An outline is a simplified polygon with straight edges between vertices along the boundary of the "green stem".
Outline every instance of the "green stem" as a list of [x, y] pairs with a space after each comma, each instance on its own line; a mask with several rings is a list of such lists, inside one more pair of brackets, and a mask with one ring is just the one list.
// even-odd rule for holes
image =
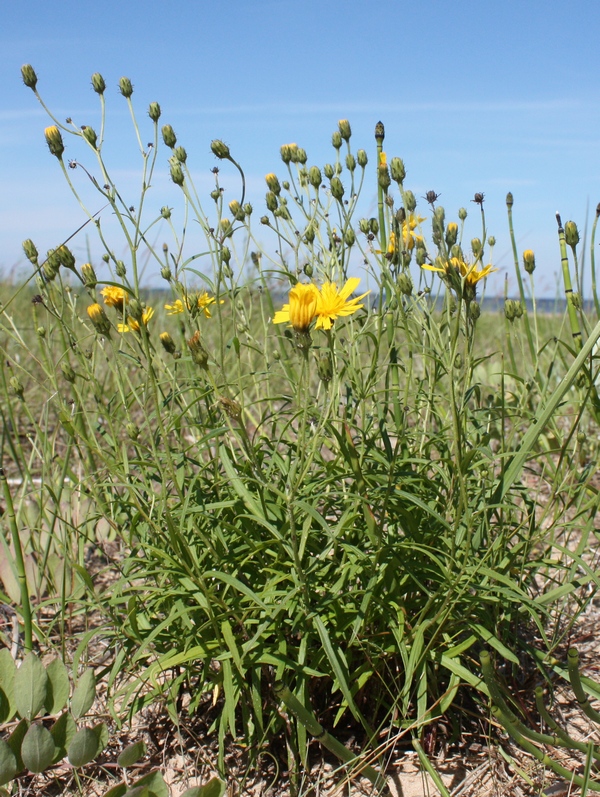
[[596, 280], [595, 257], [595, 239], [596, 229], [600, 212], [600, 203], [596, 209], [596, 213], [592, 228], [591, 237], [591, 268], [592, 290], [593, 296], [597, 317], [600, 317], [600, 303], [598, 297]]
[[525, 292], [519, 264], [519, 260], [513, 226], [512, 213], [513, 198], [510, 192], [507, 196], [507, 206], [509, 229], [513, 253], [516, 274], [519, 288], [519, 292], [524, 314], [523, 318], [533, 367], [537, 371], [537, 356], [530, 327]]
[[573, 299], [573, 290], [571, 281], [564, 229], [561, 220], [560, 216], [557, 212], [556, 217], [558, 225], [558, 231], [564, 287], [568, 314], [573, 340], [579, 350], [582, 348], [582, 335], [576, 308]]

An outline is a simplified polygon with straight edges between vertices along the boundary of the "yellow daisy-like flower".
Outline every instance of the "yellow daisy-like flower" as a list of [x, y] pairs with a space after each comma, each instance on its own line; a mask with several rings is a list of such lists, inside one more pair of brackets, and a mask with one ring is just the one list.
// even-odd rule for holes
[[129, 301], [129, 294], [122, 288], [114, 286], [107, 286], [100, 292], [104, 299], [104, 303], [108, 306], [116, 307], [117, 309], [122, 310], [124, 305]]
[[427, 270], [439, 272], [446, 276], [452, 276], [454, 273], [464, 279], [466, 285], [472, 288], [476, 286], [478, 282], [485, 278], [490, 274], [498, 270], [490, 264], [484, 267], [478, 268], [476, 263], [470, 264], [456, 257], [453, 257], [449, 260], [441, 261], [440, 259], [436, 260], [437, 265], [423, 264], [421, 267]]
[[414, 230], [427, 219], [427, 218], [418, 216], [413, 213], [409, 213], [402, 225], [402, 235], [404, 248], [411, 252], [414, 247], [416, 242], [423, 242], [423, 237]]
[[282, 309], [276, 313], [273, 319], [273, 323], [290, 323], [296, 332], [303, 333], [307, 332], [312, 321], [315, 317], [317, 312], [317, 306], [320, 294], [315, 285], [311, 283], [308, 284], [298, 283], [289, 291], [289, 302], [284, 304]]
[[[134, 318], [127, 318], [128, 324], [118, 324], [118, 332], [125, 333], [131, 331], [140, 332], [140, 324]], [[149, 307], [144, 310], [141, 321], [145, 327], [154, 314], [154, 308]]]
[[[205, 291], [196, 296], [196, 305], [198, 309], [202, 310], [206, 318], [211, 318], [211, 313], [208, 307], [216, 301], [215, 298], [211, 296]], [[167, 315], [176, 315], [184, 312], [186, 305], [188, 310], [192, 310], [192, 304], [189, 297], [186, 297], [186, 304], [180, 299], [175, 300], [172, 304], [165, 304], [164, 306], [167, 311]], [[224, 302], [221, 299], [221, 304]]]
[[348, 299], [360, 283], [360, 278], [349, 278], [340, 291], [335, 283], [328, 282], [323, 285], [319, 293], [316, 311], [317, 319], [315, 329], [331, 329], [333, 322], [339, 317], [349, 316], [364, 306], [357, 303], [371, 291], [369, 291], [353, 299]]

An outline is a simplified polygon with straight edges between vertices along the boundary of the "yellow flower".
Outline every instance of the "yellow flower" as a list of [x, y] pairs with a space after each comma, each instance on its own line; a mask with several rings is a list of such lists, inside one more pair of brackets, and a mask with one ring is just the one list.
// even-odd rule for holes
[[315, 329], [330, 329], [334, 320], [339, 317], [349, 316], [364, 306], [357, 303], [371, 291], [369, 291], [356, 298], [349, 300], [350, 295], [354, 292], [360, 282], [360, 278], [349, 278], [340, 291], [335, 283], [328, 282], [323, 285], [318, 295], [318, 300], [316, 310], [317, 319]]
[[379, 168], [383, 168], [387, 167], [387, 157], [386, 153], [382, 151], [379, 155]]
[[[140, 332], [140, 324], [133, 318], [127, 318], [127, 324], [118, 324], [118, 331], [121, 333], [126, 333], [130, 331]], [[154, 308], [148, 307], [143, 312], [141, 321], [145, 327], [154, 314]]]
[[311, 283], [308, 284], [298, 283], [289, 291], [289, 302], [283, 306], [282, 310], [278, 311], [273, 318], [273, 323], [290, 323], [296, 332], [303, 333], [307, 332], [310, 324], [317, 314], [317, 306], [320, 296], [319, 292], [315, 285]]
[[402, 225], [402, 235], [404, 248], [411, 252], [414, 247], [415, 243], [423, 241], [423, 237], [417, 233], [414, 232], [416, 228], [426, 220], [425, 217], [418, 216], [413, 213], [409, 213]]
[[436, 260], [437, 265], [422, 264], [422, 268], [427, 270], [439, 272], [446, 276], [450, 276], [456, 274], [463, 278], [466, 286], [474, 288], [479, 281], [487, 277], [489, 274], [498, 270], [490, 264], [484, 267], [478, 268], [476, 263], [470, 264], [456, 257], [453, 257], [449, 260], [442, 261], [440, 258]]
[[123, 310], [123, 305], [129, 301], [129, 297], [126, 291], [122, 288], [114, 286], [107, 286], [100, 292], [104, 299], [104, 303], [108, 306], [113, 306], [120, 310]]
[[99, 334], [108, 335], [110, 332], [111, 327], [110, 322], [103, 308], [98, 303], [94, 303], [87, 308], [88, 315], [92, 323]]
[[[208, 308], [211, 304], [215, 303], [215, 298], [211, 296], [205, 291], [194, 297], [196, 300], [196, 307], [204, 312], [205, 317], [209, 318], [211, 317], [211, 313]], [[186, 306], [188, 310], [192, 310], [192, 303], [189, 297], [186, 297], [185, 303], [180, 299], [175, 300], [172, 304], [165, 304], [164, 306], [167, 311], [167, 315], [173, 315], [183, 313]], [[224, 302], [221, 299], [221, 304]]]

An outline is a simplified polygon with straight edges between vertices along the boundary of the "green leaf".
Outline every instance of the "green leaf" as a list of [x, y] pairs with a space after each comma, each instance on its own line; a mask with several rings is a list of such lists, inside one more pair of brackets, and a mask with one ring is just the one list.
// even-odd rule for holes
[[131, 791], [140, 787], [147, 787], [149, 795], [150, 794], [156, 795], [156, 797], [169, 797], [169, 790], [160, 772], [156, 770], [149, 773], [137, 781], [128, 792], [126, 792], [127, 797], [131, 797], [130, 793]]
[[482, 641], [494, 648], [501, 656], [515, 664], [520, 665], [520, 662], [517, 656], [513, 653], [499, 640], [489, 631], [483, 626], [479, 624], [472, 624], [471, 628], [478, 633]]
[[97, 751], [96, 752], [96, 756], [100, 754], [106, 747], [108, 743], [109, 734], [108, 733], [108, 726], [104, 723], [100, 723], [93, 727], [93, 730], [96, 735], [98, 743]]
[[146, 755], [147, 747], [144, 741], [138, 741], [126, 747], [118, 757], [117, 762], [119, 766], [124, 768], [132, 766]]
[[101, 797], [124, 797], [127, 791], [127, 785], [124, 783], [120, 783], [110, 789]]
[[15, 674], [14, 685], [15, 703], [20, 716], [30, 721], [34, 719], [46, 702], [48, 678], [45, 668], [37, 656], [31, 651], [25, 658]]
[[46, 671], [48, 678], [46, 701], [44, 705], [48, 714], [55, 715], [62, 711], [66, 706], [69, 695], [70, 686], [67, 668], [61, 659], [55, 657], [46, 667]]
[[13, 779], [18, 772], [17, 759], [7, 742], [0, 739], [0, 785], [7, 783]]
[[55, 753], [55, 745], [51, 734], [49, 730], [39, 723], [35, 723], [30, 726], [23, 740], [21, 748], [21, 753], [24, 765], [31, 772], [36, 773], [40, 773], [46, 770], [52, 764]]
[[77, 731], [77, 727], [75, 721], [70, 713], [66, 711], [59, 717], [50, 730], [56, 749], [54, 763], [66, 757], [68, 748]]
[[180, 797], [221, 797], [225, 792], [226, 784], [218, 778], [214, 777], [207, 783], [202, 786], [191, 787], [181, 794]]
[[92, 706], [95, 698], [96, 690], [96, 682], [94, 673], [92, 669], [87, 669], [78, 680], [71, 700], [71, 712], [75, 719], [79, 719], [87, 713]]
[[23, 740], [29, 728], [29, 723], [26, 719], [22, 719], [9, 737], [7, 741], [16, 758], [18, 771], [20, 772], [24, 767], [23, 761], [21, 755], [21, 748]]
[[80, 767], [92, 761], [96, 756], [98, 749], [98, 736], [94, 729], [85, 727], [77, 731], [68, 747], [68, 758], [71, 764], [75, 767]]
[[16, 705], [14, 697], [14, 679], [17, 671], [17, 667], [7, 647], [0, 650], [0, 692], [2, 696], [2, 700], [0, 700], [0, 723], [8, 722], [12, 719], [16, 712]]

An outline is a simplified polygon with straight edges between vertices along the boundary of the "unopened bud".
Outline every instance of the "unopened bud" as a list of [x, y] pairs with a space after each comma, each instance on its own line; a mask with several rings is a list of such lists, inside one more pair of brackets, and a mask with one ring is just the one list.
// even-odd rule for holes
[[129, 302], [128, 315], [136, 321], [138, 322], [142, 321], [143, 314], [144, 308], [143, 304], [136, 298], [132, 298]]
[[221, 250], [221, 261], [227, 264], [230, 262], [231, 258], [231, 253], [230, 249], [226, 246], [223, 246]]
[[180, 162], [175, 157], [169, 158], [170, 168], [170, 175], [173, 182], [177, 185], [182, 186], [184, 182], [184, 175], [181, 166]]
[[280, 152], [282, 160], [285, 164], [290, 164], [292, 157], [292, 150], [291, 145], [281, 145]]
[[169, 266], [166, 265], [161, 268], [161, 277], [165, 280], [169, 282], [171, 281], [172, 277], [172, 272]]
[[511, 209], [513, 207], [514, 201], [513, 196], [511, 192], [508, 192], [506, 196], [506, 202], [507, 208]]
[[45, 327], [43, 326], [39, 326], [36, 330], [36, 334], [41, 338], [43, 339], [46, 337], [47, 331]]
[[345, 163], [346, 161], [346, 166], [350, 172], [354, 172], [356, 168], [356, 160], [353, 154], [349, 152], [346, 156]]
[[332, 196], [339, 201], [341, 201], [343, 197], [344, 193], [344, 189], [343, 185], [341, 181], [338, 177], [333, 177], [330, 182], [330, 188]]
[[136, 424], [132, 422], [128, 422], [125, 427], [126, 432], [129, 438], [134, 441], [137, 440], [140, 434], [140, 429]]
[[265, 215], [260, 218], [261, 225], [262, 224], [268, 226], [270, 225], [270, 218], [269, 220], [268, 216]]
[[471, 248], [473, 255], [477, 260], [482, 254], [483, 250], [482, 241], [478, 238], [473, 238], [471, 241]]
[[251, 215], [253, 211], [253, 207], [251, 203], [245, 203], [243, 206], [243, 211], [246, 217]]
[[187, 152], [183, 146], [179, 146], [174, 149], [174, 155], [181, 164], [185, 164], [187, 160]]
[[384, 191], [388, 189], [391, 183], [391, 179], [387, 165], [382, 162], [378, 168], [378, 184]]
[[368, 157], [366, 151], [363, 149], [359, 149], [357, 152], [357, 160], [358, 164], [361, 168], [365, 168], [368, 162]]
[[315, 240], [316, 234], [314, 225], [310, 222], [305, 229], [303, 237], [305, 242], [310, 244]]
[[496, 242], [495, 236], [489, 236], [488, 241], [488, 243], [490, 247], [491, 248], [495, 246]]
[[44, 133], [47, 144], [51, 153], [55, 156], [60, 159], [64, 151], [64, 145], [60, 131], [56, 126], [50, 126], [45, 129]]
[[292, 161], [302, 165], [306, 164], [307, 160], [307, 154], [304, 148], [298, 147], [292, 154]]
[[49, 250], [47, 253], [46, 260], [43, 265], [42, 269], [45, 277], [48, 281], [52, 281], [58, 274], [60, 267], [60, 259], [55, 250]]
[[116, 263], [115, 270], [116, 274], [120, 279], [124, 279], [126, 276], [126, 267], [123, 261], [119, 260]]
[[397, 284], [399, 289], [401, 293], [407, 296], [411, 295], [413, 291], [413, 285], [412, 280], [410, 276], [407, 272], [400, 272], [397, 278]]
[[476, 301], [471, 301], [469, 304], [469, 314], [472, 321], [477, 321], [481, 314], [481, 309], [480, 304]]
[[335, 149], [339, 150], [341, 148], [342, 144], [342, 138], [341, 134], [338, 129], [338, 131], [334, 131], [332, 135], [332, 145]]
[[322, 182], [322, 177], [320, 169], [316, 166], [312, 166], [309, 170], [308, 177], [310, 183], [315, 189], [319, 188]]
[[38, 265], [38, 260], [39, 254], [37, 249], [31, 239], [26, 239], [22, 245], [24, 252], [26, 256], [31, 263], [36, 266]]
[[170, 124], [167, 124], [162, 127], [161, 131], [164, 144], [168, 147], [172, 149], [176, 146], [177, 139], [174, 130]]
[[458, 225], [454, 222], [449, 222], [446, 229], [445, 239], [448, 249], [451, 249], [457, 241], [458, 235]]
[[97, 284], [97, 277], [95, 271], [93, 267], [90, 263], [84, 263], [81, 267], [81, 273], [85, 287], [92, 288]]
[[19, 399], [23, 399], [24, 392], [24, 388], [22, 384], [19, 379], [15, 376], [11, 376], [9, 380], [9, 385], [12, 391]]
[[467, 217], [467, 210], [463, 207], [461, 207], [458, 212], [458, 216], [461, 221], [464, 221]]
[[581, 310], [582, 306], [581, 297], [579, 293], [574, 292], [572, 293], [571, 294], [571, 302], [573, 307], [577, 310]]
[[21, 73], [23, 81], [25, 85], [33, 90], [35, 90], [38, 78], [33, 68], [30, 64], [26, 64], [21, 67]]
[[265, 197], [267, 209], [273, 212], [278, 208], [278, 204], [276, 195], [271, 191], [267, 192]]
[[279, 181], [277, 177], [274, 173], [270, 173], [265, 176], [265, 180], [270, 191], [277, 195], [281, 194], [281, 187]]
[[370, 232], [374, 235], [378, 235], [379, 231], [379, 223], [377, 219], [378, 218], [373, 217], [369, 219], [369, 226]]
[[406, 172], [404, 164], [401, 158], [397, 157], [393, 157], [390, 164], [391, 175], [392, 179], [399, 184], [403, 183], [406, 176]]
[[188, 346], [194, 363], [204, 369], [207, 368], [209, 356], [207, 352], [202, 344], [199, 331], [196, 331], [192, 337], [188, 341]]
[[355, 244], [356, 240], [356, 236], [354, 231], [350, 226], [344, 234], [344, 241], [347, 246], [351, 247]]
[[171, 209], [166, 206], [163, 206], [160, 211], [162, 218], [167, 219], [171, 218]]
[[339, 131], [342, 137], [345, 141], [349, 141], [351, 134], [351, 127], [349, 122], [346, 118], [342, 120], [339, 120], [338, 125]]
[[74, 383], [76, 376], [75, 372], [68, 362], [61, 362], [61, 371], [66, 381], [70, 383]]
[[110, 334], [111, 326], [110, 322], [102, 306], [97, 303], [94, 303], [87, 308], [87, 312], [91, 322], [98, 333], [104, 336], [108, 336]]
[[230, 237], [233, 233], [233, 229], [231, 221], [227, 218], [223, 218], [220, 222], [220, 226], [223, 237]]
[[121, 77], [119, 81], [119, 90], [122, 95], [123, 96], [128, 99], [132, 96], [133, 92], [133, 87], [130, 79], [126, 77]]
[[327, 179], [331, 179], [334, 175], [335, 174], [333, 166], [330, 164], [325, 164], [323, 168], [323, 171]]
[[82, 132], [83, 136], [88, 143], [95, 149], [97, 148], [97, 135], [95, 131], [92, 127], [88, 126], [82, 126]]
[[222, 159], [230, 159], [230, 149], [223, 141], [219, 140], [213, 140], [211, 143], [211, 149], [213, 153], [217, 158]]
[[151, 120], [155, 123], [157, 123], [161, 115], [161, 110], [160, 106], [158, 102], [151, 102], [148, 110], [148, 114]]
[[565, 235], [565, 240], [567, 244], [573, 248], [575, 248], [580, 241], [578, 229], [576, 223], [572, 221], [566, 222], [564, 227]]
[[216, 202], [220, 199], [221, 195], [221, 191], [219, 189], [215, 189], [210, 192], [210, 197]]
[[404, 192], [404, 205], [406, 210], [411, 213], [415, 210], [417, 205], [417, 201], [415, 196], [413, 192], [409, 190]]
[[323, 382], [330, 382], [333, 376], [333, 364], [331, 351], [324, 349], [319, 351], [317, 358], [317, 369], [319, 377]]
[[385, 137], [385, 131], [383, 123], [380, 120], [375, 127], [375, 138], [378, 143], [383, 141]]
[[172, 337], [168, 332], [162, 332], [159, 336], [162, 345], [166, 352], [170, 354], [174, 354], [177, 350], [176, 345]]
[[529, 274], [533, 274], [535, 267], [535, 256], [532, 250], [528, 249], [523, 252], [523, 263], [525, 271]]
[[370, 232], [370, 229], [369, 220], [365, 218], [363, 218], [359, 220], [359, 228], [360, 232], [366, 235]]

